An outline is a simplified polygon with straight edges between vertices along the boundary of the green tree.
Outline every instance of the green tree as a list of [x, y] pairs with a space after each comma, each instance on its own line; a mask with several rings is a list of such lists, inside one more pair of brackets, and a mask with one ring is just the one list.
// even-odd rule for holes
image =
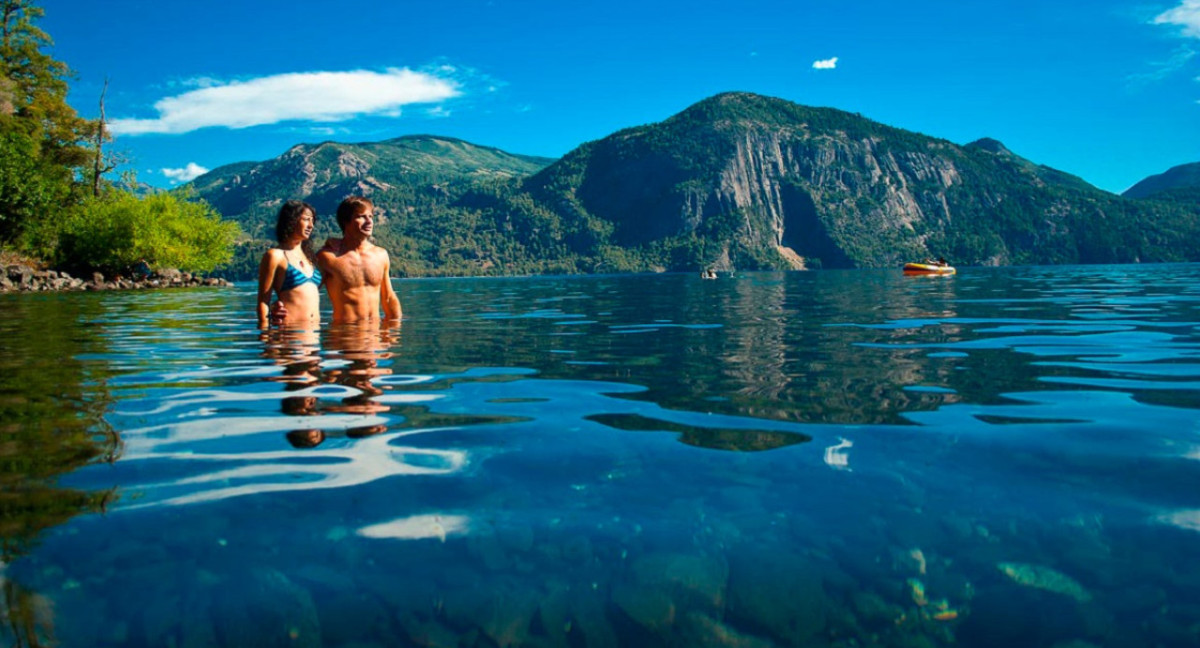
[[[24, 232], [24, 226], [39, 216], [56, 214], [63, 204], [69, 202], [71, 190], [66, 168], [45, 163], [38, 155], [39, 145], [30, 136], [15, 129], [5, 129], [0, 119], [0, 242], [13, 239]], [[26, 247], [38, 247], [27, 242]]]
[[10, 86], [12, 113], [21, 128], [41, 143], [43, 157], [52, 162], [70, 167], [80, 167], [90, 159], [85, 144], [95, 125], [77, 115], [75, 110], [67, 103], [68, 81], [72, 74], [68, 66], [45, 53], [42, 49], [53, 44], [51, 38], [34, 24], [45, 12], [31, 0], [0, 0], [0, 59], [3, 63], [0, 73]]
[[87, 141], [99, 123], [80, 118], [67, 102], [69, 67], [42, 51], [53, 43], [48, 35], [34, 24], [44, 13], [29, 0], [0, 0], [0, 142], [4, 145], [0, 157], [0, 243], [12, 243], [22, 234], [25, 226], [36, 219], [52, 218], [79, 193], [75, 175], [89, 160]]

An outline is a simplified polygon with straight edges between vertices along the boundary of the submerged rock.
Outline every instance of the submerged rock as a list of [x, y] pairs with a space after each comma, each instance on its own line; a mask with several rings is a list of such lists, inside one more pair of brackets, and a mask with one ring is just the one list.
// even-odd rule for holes
[[213, 603], [213, 620], [222, 645], [230, 646], [251, 645], [264, 647], [283, 646], [290, 648], [316, 647], [322, 645], [320, 625], [315, 604], [308, 591], [296, 585], [281, 572], [269, 569], [255, 569], [246, 574], [236, 575], [220, 587], [221, 593]]
[[612, 603], [623, 612], [636, 624], [654, 633], [666, 632], [675, 622], [677, 609], [668, 592], [658, 589], [642, 588], [627, 584], [615, 586], [612, 592]]
[[766, 639], [746, 634], [706, 615], [696, 612], [689, 612], [680, 623], [680, 634], [686, 646], [709, 648], [769, 648], [775, 644]]
[[727, 619], [742, 628], [763, 633], [780, 642], [791, 645], [802, 645], [826, 629], [828, 603], [821, 571], [809, 558], [790, 553], [764, 551], [747, 546], [745, 550], [732, 553], [729, 583], [729, 603]]
[[641, 589], [654, 589], [670, 593], [672, 599], [688, 607], [697, 606], [716, 609], [724, 604], [726, 586], [730, 570], [723, 560], [708, 556], [680, 554], [653, 554], [635, 560], [628, 584]]
[[1091, 600], [1092, 596], [1082, 585], [1067, 575], [1045, 566], [1020, 563], [1003, 562], [997, 565], [999, 570], [1018, 584], [1070, 597], [1081, 603], [1085, 603]]

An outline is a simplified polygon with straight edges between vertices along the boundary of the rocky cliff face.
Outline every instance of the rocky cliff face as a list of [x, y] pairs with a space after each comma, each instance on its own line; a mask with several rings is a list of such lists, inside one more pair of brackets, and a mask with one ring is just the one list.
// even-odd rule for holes
[[[802, 256], [821, 258], [834, 265], [846, 265], [851, 261], [838, 244], [845, 232], [869, 229], [877, 236], [905, 238], [915, 235], [917, 223], [949, 220], [950, 215], [944, 191], [961, 180], [957, 168], [944, 157], [925, 152], [893, 151], [878, 146], [879, 141], [872, 138], [854, 139], [827, 135], [812, 135], [802, 130], [786, 131], [749, 124], [734, 136], [735, 147], [712, 185], [694, 190], [682, 207], [684, 222], [701, 222], [705, 212], [732, 211], [740, 215], [742, 233], [747, 240], [765, 239], [778, 248], [791, 250]], [[900, 257], [882, 260], [885, 264], [898, 262]]]
[[628, 130], [583, 146], [526, 184], [549, 205], [571, 203], [585, 213], [614, 223], [614, 240], [623, 245], [642, 246], [694, 237], [720, 242], [718, 253], [707, 252], [713, 265], [794, 267], [819, 262], [824, 267], [892, 266], [927, 256], [945, 256], [965, 265], [1142, 260], [1165, 253], [1163, 245], [1137, 245], [1095, 230], [1125, 230], [1132, 222], [1160, 216], [1100, 190], [1071, 175], [1023, 160], [994, 139], [963, 146], [882, 125], [842, 111], [805, 107], [780, 100], [737, 92], [711, 98], [662, 123]]

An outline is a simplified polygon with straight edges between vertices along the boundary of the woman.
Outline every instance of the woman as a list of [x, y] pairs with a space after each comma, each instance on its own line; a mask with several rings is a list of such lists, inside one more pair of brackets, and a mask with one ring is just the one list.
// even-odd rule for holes
[[[272, 248], [264, 254], [260, 263], [258, 282], [257, 317], [260, 328], [266, 328], [273, 323], [288, 327], [313, 328], [319, 324], [319, 288], [321, 276], [313, 261], [314, 257], [310, 241], [316, 214], [311, 205], [301, 201], [291, 200], [282, 206], [278, 215], [276, 229], [277, 248]], [[271, 293], [279, 295], [272, 315]]]

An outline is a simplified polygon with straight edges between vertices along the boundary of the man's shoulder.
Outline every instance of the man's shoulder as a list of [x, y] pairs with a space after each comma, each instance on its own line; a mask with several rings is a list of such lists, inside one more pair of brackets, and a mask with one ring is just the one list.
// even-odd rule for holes
[[366, 242], [362, 249], [364, 253], [374, 258], [382, 258], [386, 259], [388, 256], [387, 250], [383, 247], [370, 242]]

